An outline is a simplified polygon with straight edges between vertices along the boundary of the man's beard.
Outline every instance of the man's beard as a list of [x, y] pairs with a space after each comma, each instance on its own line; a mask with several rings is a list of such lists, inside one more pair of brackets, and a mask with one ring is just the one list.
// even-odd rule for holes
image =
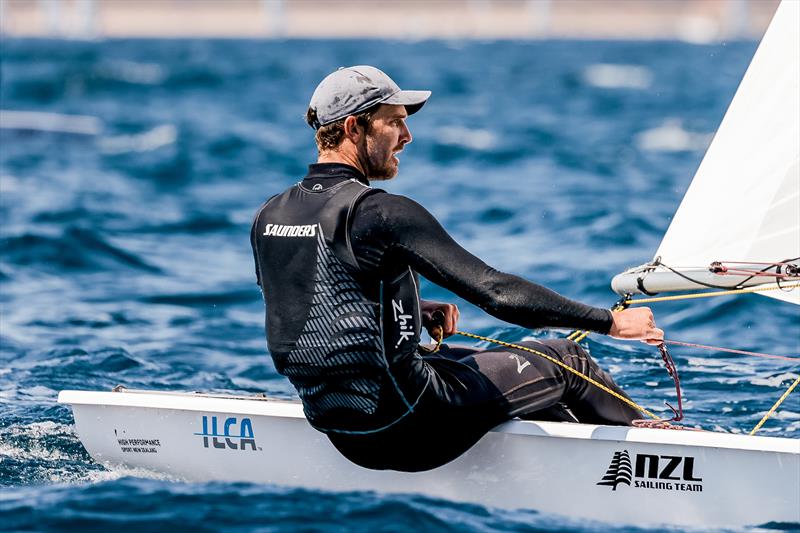
[[371, 180], [389, 180], [395, 177], [398, 171], [398, 168], [392, 153], [377, 149], [367, 138], [359, 151], [361, 151], [360, 158], [366, 172], [366, 177]]

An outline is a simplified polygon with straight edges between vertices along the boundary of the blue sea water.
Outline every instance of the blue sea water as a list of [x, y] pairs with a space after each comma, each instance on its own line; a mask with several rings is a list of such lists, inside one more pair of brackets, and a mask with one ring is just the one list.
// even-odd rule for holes
[[[185, 484], [129, 477], [93, 463], [73, 431], [71, 410], [55, 402], [61, 389], [107, 390], [120, 383], [132, 388], [256, 393], [294, 398], [290, 384], [276, 373], [265, 348], [262, 299], [255, 283], [247, 231], [260, 201], [297, 181], [315, 156], [311, 131], [301, 120], [315, 83], [338, 65], [378, 64], [406, 88], [431, 88], [433, 96], [422, 112], [408, 120], [415, 141], [402, 153], [400, 177], [381, 187], [413, 197], [431, 210], [460, 243], [498, 268], [532, 279], [571, 297], [602, 307], [615, 302], [608, 282], [617, 271], [650, 260], [756, 48], [752, 41], [697, 45], [675, 42], [208, 41], [134, 40], [79, 42], [4, 39], [0, 48], [0, 101], [4, 109], [94, 116], [89, 134], [65, 134], [0, 128], [0, 529], [106, 531], [117, 526], [151, 530], [378, 531], [510, 531], [605, 530], [609, 526], [550, 515], [546, 509], [504, 511], [410, 495], [314, 492], [288, 487], [242, 484]], [[790, 362], [673, 348], [682, 380], [688, 424], [721, 431], [748, 432], [793, 380], [798, 368]], [[653, 308], [668, 338], [787, 355], [800, 353], [800, 315], [794, 306], [747, 294], [737, 298], [663, 304]], [[586, 342], [592, 353], [638, 401], [657, 411], [676, 395], [655, 350], [640, 343], [626, 343], [595, 335]], [[462, 329], [513, 341], [565, 332], [532, 332], [494, 319], [458, 299]], [[800, 397], [794, 394], [761, 431], [766, 435], [799, 437]], [[454, 298], [444, 290], [426, 283], [422, 292], [433, 300]]]

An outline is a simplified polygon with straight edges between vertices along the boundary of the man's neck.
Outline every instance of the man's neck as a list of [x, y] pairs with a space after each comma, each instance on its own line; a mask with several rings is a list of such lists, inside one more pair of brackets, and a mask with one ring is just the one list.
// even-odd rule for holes
[[366, 176], [366, 172], [358, 158], [353, 154], [335, 151], [327, 151], [319, 154], [317, 163], [337, 163], [346, 164], [356, 168], [357, 169]]

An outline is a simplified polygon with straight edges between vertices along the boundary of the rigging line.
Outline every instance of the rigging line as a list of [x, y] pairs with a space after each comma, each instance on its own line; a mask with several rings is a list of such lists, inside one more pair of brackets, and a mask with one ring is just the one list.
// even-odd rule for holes
[[599, 382], [564, 363], [550, 356], [539, 351], [516, 344], [506, 342], [462, 331], [456, 331], [456, 334], [466, 337], [472, 338], [536, 354], [544, 358], [562, 368], [574, 374], [630, 406], [639, 411], [656, 420], [662, 420], [662, 419], [643, 407]]
[[[760, 272], [765, 272], [777, 266], [778, 270], [783, 263], [771, 263], [761, 270], [753, 274], [736, 284], [732, 285], [721, 285], [713, 284], [697, 280], [662, 262], [660, 257], [655, 259], [651, 265], [656, 267], [661, 266], [669, 270], [680, 277], [689, 281], [709, 288], [724, 289], [730, 289], [741, 288], [743, 284], [758, 276]], [[716, 262], [712, 264], [712, 268], [716, 263], [719, 264], [721, 262]], [[793, 258], [785, 261], [791, 261], [796, 260]]]
[[[800, 257], [788, 258], [781, 262], [770, 263], [760, 262], [728, 261], [715, 261], [711, 263], [709, 270], [713, 273], [720, 275], [730, 274], [735, 275], [743, 275], [750, 274], [751, 276], [740, 282], [740, 284], [758, 276], [774, 276], [782, 279], [798, 277], [798, 265], [794, 264]], [[756, 265], [768, 265], [759, 270], [737, 267], [731, 268], [725, 265], [745, 265], [749, 266]], [[774, 268], [775, 272], [767, 272]], [[785, 269], [785, 274], [780, 271]]]
[[763, 425], [767, 420], [783, 402], [789, 395], [800, 383], [800, 376], [799, 376], [788, 389], [764, 416], [757, 425], [753, 428], [749, 434], [751, 436], [755, 434]]
[[630, 305], [688, 299], [703, 298], [728, 295], [744, 293], [753, 293], [773, 290], [792, 289], [800, 287], [800, 283], [793, 283], [780, 286], [756, 287], [750, 288], [708, 292], [692, 293], [670, 296], [633, 299], [629, 299], [624, 302]]
[[744, 261], [720, 261], [714, 262], [722, 265], [729, 264], [735, 264], [758, 265], [781, 266], [793, 266], [792, 261], [800, 260], [800, 257], [786, 259], [781, 262], [776, 262], [772, 263], [766, 262]]
[[577, 337], [573, 338], [569, 338], [569, 340], [571, 340], [577, 343], [585, 339], [590, 333], [590, 331], [581, 331], [579, 335]]
[[[591, 332], [587, 330], [575, 330], [567, 336], [567, 339], [577, 343], [581, 341], [587, 337]], [[612, 312], [617, 312], [623, 310], [628, 307], [628, 303], [623, 299], [620, 299], [611, 309]]]
[[781, 359], [800, 363], [800, 357], [795, 357], [762, 353], [731, 349], [724, 348], [700, 344], [665, 339], [663, 342], [669, 344], [678, 345], [703, 349], [714, 351], [725, 352], [746, 355], [766, 358]]
[[776, 273], [734, 268], [728, 268], [724, 271], [714, 272], [718, 275], [732, 275], [736, 276], [745, 275], [752, 275], [747, 279], [751, 279], [754, 277], [772, 277], [780, 279], [790, 279], [795, 278], [798, 276], [787, 274]]
[[671, 421], [677, 422], [683, 420], [682, 395], [680, 385], [680, 381], [677, 369], [666, 345], [662, 342], [658, 347], [668, 374], [673, 379], [676, 390], [678, 407], [676, 410], [670, 403], [665, 402], [668, 407], [672, 410], [675, 416]]
[[744, 283], [753, 277], [748, 278], [737, 284], [727, 286], [723, 285], [710, 284], [705, 282], [700, 281], [684, 274], [677, 270], [659, 261], [657, 261], [656, 265], [665, 267], [673, 273], [686, 280], [696, 284], [704, 286], [708, 288], [723, 289], [733, 289], [741, 286], [742, 283]]

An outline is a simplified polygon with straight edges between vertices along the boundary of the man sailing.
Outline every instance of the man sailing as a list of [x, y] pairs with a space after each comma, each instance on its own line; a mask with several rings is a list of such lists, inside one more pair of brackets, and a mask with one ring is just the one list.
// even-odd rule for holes
[[[614, 312], [581, 304], [521, 278], [495, 270], [457, 244], [426, 209], [408, 198], [372, 188], [371, 182], [391, 179], [398, 173], [398, 153], [413, 140], [405, 119], [422, 108], [431, 92], [402, 90], [381, 70], [366, 65], [339, 69], [322, 80], [311, 99], [305, 120], [315, 129], [319, 158], [302, 181], [263, 203], [250, 231], [257, 277], [265, 299], [268, 346], [277, 370], [296, 387], [310, 425], [323, 432], [343, 455], [365, 468], [419, 471], [437, 467], [459, 456], [493, 427], [516, 416], [537, 419], [577, 420], [584, 423], [628, 425], [641, 415], [634, 409], [547, 360], [530, 352], [507, 348], [481, 351], [444, 345], [432, 355], [419, 346], [422, 326], [431, 330], [438, 315], [445, 338], [455, 333], [459, 314], [456, 305], [420, 300], [418, 274], [454, 293], [497, 318], [527, 328], [558, 327], [590, 330], [620, 338], [655, 342], [664, 338], [649, 309], [640, 308]], [[576, 343], [564, 339], [520, 343], [549, 355], [624, 395], [609, 375]]]

